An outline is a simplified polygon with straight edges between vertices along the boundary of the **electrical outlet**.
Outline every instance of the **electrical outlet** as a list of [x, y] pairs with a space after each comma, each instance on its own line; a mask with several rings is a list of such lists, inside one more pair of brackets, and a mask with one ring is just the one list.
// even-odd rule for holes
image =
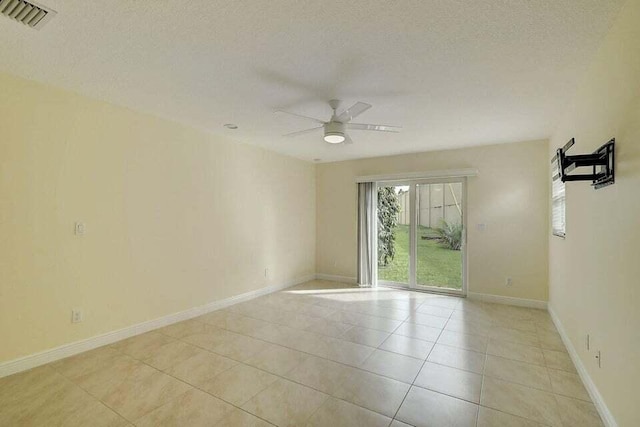
[[505, 285], [509, 287], [513, 285], [513, 281], [511, 277], [507, 277], [505, 281]]
[[76, 222], [74, 226], [74, 231], [75, 235], [82, 236], [85, 234], [85, 224], [82, 222]]
[[72, 309], [72, 313], [71, 322], [74, 323], [79, 323], [83, 321], [84, 320], [83, 311], [80, 309]]

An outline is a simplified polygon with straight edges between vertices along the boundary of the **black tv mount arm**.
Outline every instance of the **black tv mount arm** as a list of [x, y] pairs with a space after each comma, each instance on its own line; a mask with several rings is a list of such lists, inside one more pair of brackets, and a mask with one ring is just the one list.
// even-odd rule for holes
[[[563, 182], [574, 181], [591, 181], [594, 188], [597, 189], [613, 184], [615, 180], [614, 158], [615, 154], [615, 137], [600, 147], [591, 154], [573, 155], [567, 155], [566, 151], [576, 143], [573, 137], [564, 147], [558, 149], [556, 155], [551, 161], [551, 163], [557, 162], [558, 172], [553, 178], [554, 180], [559, 179]], [[588, 174], [578, 174], [570, 175], [568, 174], [578, 167], [592, 167], [592, 173]]]

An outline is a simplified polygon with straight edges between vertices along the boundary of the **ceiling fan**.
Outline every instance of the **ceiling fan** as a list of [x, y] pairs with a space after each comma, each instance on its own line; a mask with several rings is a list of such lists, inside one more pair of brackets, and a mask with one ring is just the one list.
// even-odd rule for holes
[[320, 124], [320, 126], [300, 131], [293, 132], [285, 135], [287, 137], [292, 137], [314, 132], [321, 129], [324, 131], [324, 141], [331, 144], [337, 144], [344, 143], [349, 144], [353, 142], [346, 131], [349, 130], [360, 130], [390, 132], [399, 132], [402, 128], [395, 126], [355, 123], [350, 122], [355, 118], [373, 106], [359, 101], [349, 108], [339, 113], [337, 110], [340, 104], [340, 100], [330, 100], [329, 104], [333, 111], [332, 115], [329, 121], [324, 121], [319, 119], [285, 111], [275, 111], [278, 113], [283, 113], [311, 120]]

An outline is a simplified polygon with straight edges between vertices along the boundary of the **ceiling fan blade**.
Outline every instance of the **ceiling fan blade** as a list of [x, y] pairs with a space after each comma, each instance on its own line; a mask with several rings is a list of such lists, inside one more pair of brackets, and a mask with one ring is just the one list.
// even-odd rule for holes
[[317, 130], [323, 129], [323, 126], [318, 126], [320, 127], [316, 127], [300, 131], [289, 133], [282, 136], [289, 137], [293, 137], [297, 136], [302, 135], [313, 132]]
[[373, 131], [392, 132], [396, 132], [394, 133], [400, 132], [402, 128], [397, 126], [380, 125], [368, 124], [353, 123], [349, 123], [345, 125], [348, 129], [361, 130]]
[[290, 115], [306, 119], [314, 121], [318, 123], [325, 124], [325, 122], [319, 119], [290, 112], [279, 110], [277, 110], [276, 113], [281, 113]]
[[357, 102], [356, 104], [341, 113], [337, 116], [336, 120], [343, 123], [347, 123], [361, 114], [372, 107], [372, 105], [365, 103], [361, 102]]
[[345, 138], [344, 144], [348, 144], [347, 145], [355, 143], [353, 141], [348, 134], [344, 134]]

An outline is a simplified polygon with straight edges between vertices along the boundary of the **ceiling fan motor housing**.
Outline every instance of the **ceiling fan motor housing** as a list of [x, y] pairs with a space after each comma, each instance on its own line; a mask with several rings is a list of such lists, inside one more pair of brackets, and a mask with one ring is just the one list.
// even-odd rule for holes
[[345, 125], [342, 123], [333, 121], [331, 122], [325, 123], [324, 128], [324, 140], [329, 143], [342, 143], [345, 139]]

